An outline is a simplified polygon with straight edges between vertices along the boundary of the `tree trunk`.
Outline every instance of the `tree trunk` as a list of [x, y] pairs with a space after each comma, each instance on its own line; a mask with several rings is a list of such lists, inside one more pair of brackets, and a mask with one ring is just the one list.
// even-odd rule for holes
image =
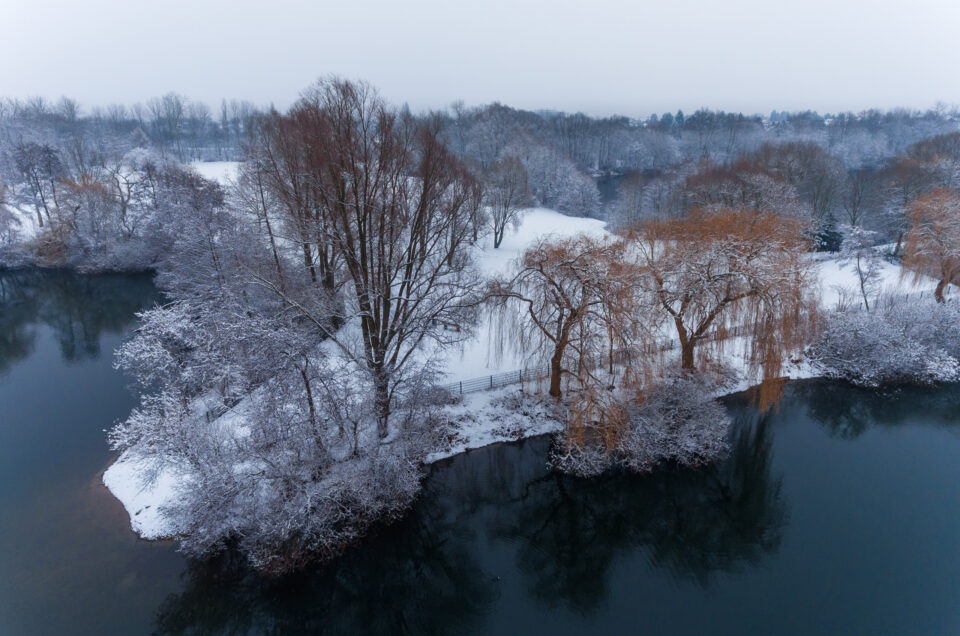
[[945, 299], [943, 294], [943, 290], [944, 290], [947, 284], [947, 279], [943, 279], [938, 282], [934, 292], [936, 302], [940, 303], [944, 303]]
[[681, 368], [685, 370], [692, 370], [695, 368], [694, 361], [694, 354], [695, 338], [688, 337], [688, 333], [679, 318], [675, 318], [675, 324], [677, 328], [681, 351]]
[[869, 312], [870, 308], [869, 304], [868, 297], [865, 286], [865, 280], [864, 273], [861, 267], [861, 258], [858, 254], [857, 259], [857, 271], [859, 279], [861, 292], [862, 296], [864, 300], [864, 304], [865, 310]]
[[494, 232], [494, 249], [499, 248], [504, 236], [505, 227], [497, 228], [495, 225]]
[[[306, 365], [300, 369], [301, 376], [305, 386], [306, 396], [311, 424], [315, 432], [319, 432], [319, 427], [316, 410], [313, 397], [312, 388], [307, 371]], [[323, 446], [322, 441], [318, 437], [317, 441], [320, 446]]]
[[559, 351], [551, 358], [551, 369], [549, 395], [554, 398], [558, 399], [562, 396], [561, 387], [562, 368], [561, 365], [561, 355]]
[[264, 189], [262, 181], [262, 176], [258, 165], [257, 174], [257, 180], [263, 214], [266, 228], [274, 259], [280, 285], [281, 291], [285, 291], [285, 284], [277, 247], [271, 225], [269, 219], [269, 214], [265, 198]]
[[695, 368], [694, 359], [694, 342], [692, 339], [681, 343], [681, 368], [685, 370], [692, 370]]
[[377, 429], [379, 438], [383, 439], [388, 436], [389, 430], [388, 425], [390, 413], [389, 384], [387, 375], [382, 368], [374, 371], [375, 406], [377, 421]]
[[316, 284], [317, 281], [317, 275], [315, 266], [313, 260], [309, 242], [304, 241], [302, 245], [304, 266], [310, 271], [311, 281]]

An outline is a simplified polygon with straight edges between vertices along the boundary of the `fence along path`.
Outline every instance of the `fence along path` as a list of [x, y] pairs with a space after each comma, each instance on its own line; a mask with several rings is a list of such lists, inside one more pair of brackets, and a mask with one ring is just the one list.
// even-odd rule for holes
[[[499, 387], [522, 383], [526, 381], [537, 381], [549, 377], [551, 369], [549, 364], [521, 369], [440, 385], [441, 388], [455, 394], [464, 394], [493, 389]], [[642, 352], [646, 354], [651, 354], [671, 350], [676, 347], [679, 342], [675, 339], [664, 339], [655, 345]], [[633, 349], [621, 349], [613, 352], [614, 364], [620, 364], [626, 359], [635, 357], [641, 353]], [[742, 336], [745, 329], [742, 325], [726, 330], [725, 338]], [[592, 368], [604, 367], [610, 363], [610, 355], [605, 355], [590, 364]]]
[[[439, 385], [444, 389], [455, 394], [464, 394], [487, 390], [515, 384], [521, 384], [525, 381], [538, 381], [550, 376], [550, 365], [541, 365], [535, 367], [531, 367]], [[933, 299], [933, 290], [921, 290], [909, 292], [895, 293], [894, 297], [901, 301], [928, 299]], [[665, 339], [658, 344], [655, 349], [644, 353], [653, 353], [671, 350], [678, 345], [676, 339]], [[727, 330], [726, 338], [743, 336], [744, 326], [738, 326]], [[638, 353], [631, 350], [616, 350], [613, 355], [615, 360], [623, 360], [625, 356], [632, 356]], [[609, 364], [609, 356], [605, 356], [594, 363], [595, 368]], [[854, 301], [854, 306], [850, 308], [855, 311], [861, 311], [865, 309], [862, 301]], [[948, 302], [954, 300], [950, 295], [950, 286], [944, 292]]]

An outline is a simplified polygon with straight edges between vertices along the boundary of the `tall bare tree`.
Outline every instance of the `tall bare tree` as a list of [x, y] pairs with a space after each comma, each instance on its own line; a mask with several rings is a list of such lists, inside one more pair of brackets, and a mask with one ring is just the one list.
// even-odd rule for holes
[[[466, 338], [477, 303], [475, 274], [469, 263], [471, 174], [440, 142], [438, 122], [419, 122], [387, 105], [370, 85], [329, 78], [312, 87], [286, 118], [297, 125], [283, 134], [283, 143], [295, 146], [284, 154], [293, 204], [302, 237], [329, 248], [338, 261], [338, 272], [327, 272], [346, 280], [341, 330], [332, 327], [324, 312], [331, 306], [277, 290], [345, 352], [370, 372], [375, 390], [379, 435], [387, 437], [391, 404], [412, 363], [416, 363], [426, 341], [442, 347]], [[359, 347], [350, 337], [359, 331]]]
[[485, 200], [492, 226], [494, 248], [499, 248], [508, 225], [516, 225], [519, 221], [519, 211], [528, 199], [527, 171], [522, 162], [516, 157], [509, 155], [500, 159], [487, 171], [485, 181]]

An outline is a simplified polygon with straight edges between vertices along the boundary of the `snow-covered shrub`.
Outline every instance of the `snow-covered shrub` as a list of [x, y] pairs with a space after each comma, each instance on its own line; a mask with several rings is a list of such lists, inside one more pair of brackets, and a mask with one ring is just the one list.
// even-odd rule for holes
[[724, 408], [712, 395], [716, 385], [704, 374], [680, 372], [669, 376], [648, 391], [642, 404], [631, 409], [629, 430], [620, 449], [623, 464], [637, 472], [649, 471], [661, 462], [666, 461], [685, 466], [699, 466], [719, 459], [727, 450], [726, 437], [731, 421]]
[[846, 311], [833, 313], [826, 318], [823, 330], [818, 340], [810, 349], [811, 360], [829, 377], [846, 380], [854, 384], [871, 387], [901, 384], [927, 384], [957, 380], [960, 376], [960, 307], [952, 303], [941, 304], [888, 300], [871, 312]]
[[428, 391], [414, 401], [417, 411], [406, 418], [392, 440], [380, 442], [367, 373], [315, 354], [308, 362], [301, 358], [277, 370], [276, 376], [218, 418], [202, 410], [203, 402], [185, 402], [182, 396], [170, 391], [146, 397], [128, 419], [110, 432], [112, 447], [133, 453], [142, 465], [140, 476], [147, 483], [166, 469], [178, 475], [177, 494], [160, 509], [175, 530], [183, 552], [204, 557], [233, 544], [260, 570], [277, 573], [292, 570], [318, 558], [330, 557], [360, 537], [372, 523], [391, 520], [404, 511], [419, 491], [424, 455], [433, 448], [434, 414], [441, 412]]
[[555, 447], [551, 456], [551, 464], [559, 470], [581, 476], [597, 475], [611, 468], [619, 467], [636, 472], [648, 472], [665, 462], [691, 467], [703, 465], [721, 458], [727, 450], [726, 437], [731, 421], [724, 407], [712, 397], [718, 385], [713, 378], [703, 373], [679, 371], [666, 376], [646, 390], [643, 403], [625, 405], [626, 421], [625, 433], [612, 450], [599, 443], [588, 443], [569, 445], [559, 442]]

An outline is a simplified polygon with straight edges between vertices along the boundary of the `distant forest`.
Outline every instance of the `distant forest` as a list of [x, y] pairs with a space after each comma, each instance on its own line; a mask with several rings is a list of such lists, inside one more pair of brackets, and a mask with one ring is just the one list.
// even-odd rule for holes
[[[813, 217], [820, 249], [837, 249], [845, 226], [868, 228], [880, 240], [900, 243], [906, 206], [925, 189], [951, 184], [959, 153], [957, 109], [866, 111], [858, 113], [774, 112], [767, 117], [702, 109], [687, 115], [681, 111], [637, 119], [515, 109], [498, 103], [471, 108], [458, 101], [442, 111], [404, 115], [430, 123], [450, 150], [485, 182], [520, 173], [524, 204], [553, 208], [568, 214], [604, 218], [617, 228], [649, 217], [674, 217], [697, 207], [750, 207]], [[67, 97], [53, 103], [41, 98], [0, 100], [0, 205], [0, 251], [14, 242], [19, 218], [10, 210], [35, 210], [41, 224], [43, 215], [63, 217], [64, 198], [79, 196], [75, 185], [98, 181], [115, 194], [114, 201], [99, 200], [97, 205], [117, 208], [119, 217], [125, 219], [132, 184], [121, 184], [131, 168], [170, 162], [242, 161], [249, 157], [263, 123], [276, 114], [245, 101], [224, 100], [217, 109], [172, 93], [131, 106], [84, 107]], [[125, 257], [93, 257], [68, 254], [74, 247], [48, 248], [45, 263], [91, 261], [90, 269], [123, 269], [134, 264]], [[77, 222], [59, 224], [74, 233], [82, 231]], [[71, 207], [78, 211], [85, 203], [77, 201]], [[0, 262], [14, 260], [8, 253]]]

